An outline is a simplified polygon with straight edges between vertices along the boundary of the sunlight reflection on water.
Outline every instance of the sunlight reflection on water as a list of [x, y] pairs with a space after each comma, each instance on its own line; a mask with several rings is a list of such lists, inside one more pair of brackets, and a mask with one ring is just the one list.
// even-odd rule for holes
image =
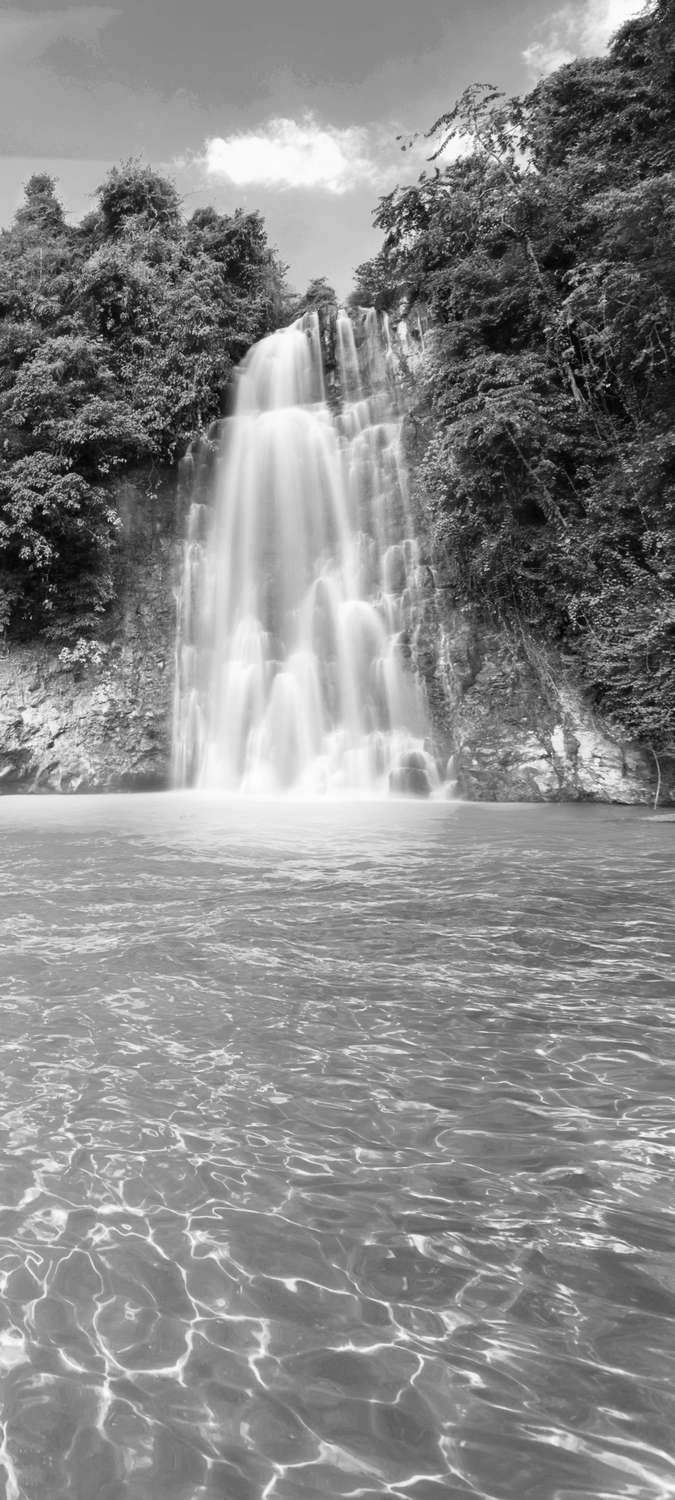
[[501, 1500], [672, 1496], [675, 1491], [675, 1283], [672, 825], [633, 810], [394, 803], [235, 803], [197, 795], [1, 800], [3, 1061], [0, 1374], [3, 1420], [0, 1460], [7, 1500], [300, 1500], [316, 1496], [497, 1497]]

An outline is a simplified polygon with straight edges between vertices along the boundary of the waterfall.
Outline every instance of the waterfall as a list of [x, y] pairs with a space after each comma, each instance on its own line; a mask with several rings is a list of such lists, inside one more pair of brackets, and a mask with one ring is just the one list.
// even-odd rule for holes
[[193, 458], [196, 474], [179, 589], [174, 720], [174, 783], [261, 795], [282, 792], [374, 795], [388, 790], [427, 793], [439, 785], [435, 762], [429, 753], [424, 694], [406, 659], [420, 588], [419, 558], [409, 507], [396, 396], [396, 358], [388, 322], [370, 308], [355, 319], [339, 310], [330, 328], [331, 358], [326, 360], [327, 333], [316, 311], [264, 339], [250, 351], [238, 372], [233, 415], [218, 425], [215, 478], [205, 486], [197, 451]]

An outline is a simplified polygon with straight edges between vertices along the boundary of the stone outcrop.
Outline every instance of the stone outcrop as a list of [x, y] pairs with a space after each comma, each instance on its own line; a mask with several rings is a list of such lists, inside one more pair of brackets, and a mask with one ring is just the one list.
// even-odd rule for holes
[[660, 806], [675, 800], [675, 765], [659, 766], [649, 750], [624, 741], [598, 720], [563, 659], [524, 635], [515, 636], [478, 622], [469, 611], [448, 613], [440, 625], [435, 614], [435, 642], [419, 649], [420, 665], [426, 676], [441, 752], [451, 757], [450, 771], [460, 795], [474, 801], [592, 801], [653, 804], [658, 789]]
[[75, 645], [59, 652], [40, 644], [16, 646], [0, 657], [0, 792], [95, 792], [162, 788], [169, 780], [175, 620], [173, 589], [176, 550], [170, 542], [158, 543], [144, 565], [128, 562], [121, 604], [100, 643]]

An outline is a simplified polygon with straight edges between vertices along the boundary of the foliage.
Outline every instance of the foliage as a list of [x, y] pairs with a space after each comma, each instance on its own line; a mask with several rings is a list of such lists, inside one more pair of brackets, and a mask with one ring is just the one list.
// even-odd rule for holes
[[130, 226], [135, 229], [160, 230], [166, 235], [179, 235], [181, 226], [179, 195], [171, 182], [163, 178], [149, 167], [132, 161], [128, 161], [119, 168], [114, 167], [98, 191], [98, 208], [101, 232], [106, 239], [124, 233]]
[[[675, 442], [671, 429], [675, 385], [674, 292], [675, 19], [671, 0], [660, 0], [652, 11], [623, 26], [605, 58], [573, 62], [540, 83], [526, 99], [507, 100], [489, 86], [474, 85], [428, 132], [431, 165], [418, 182], [383, 197], [375, 218], [384, 234], [382, 250], [369, 266], [359, 268], [357, 292], [374, 287], [406, 305], [425, 304], [433, 330], [426, 372], [411, 423], [436, 567], [454, 598], [558, 643], [617, 727], [663, 751], [675, 753]], [[449, 161], [447, 147], [459, 138], [464, 151]]]
[[81, 474], [72, 469], [67, 458], [43, 451], [33, 451], [0, 468], [0, 535], [7, 596], [25, 621], [30, 622], [39, 614], [42, 625], [54, 633], [55, 617], [61, 614], [77, 616], [81, 625], [92, 624], [111, 599], [110, 577], [104, 566], [117, 522], [104, 490], [87, 482]]
[[312, 279], [304, 294], [291, 300], [288, 310], [289, 321], [293, 321], [307, 311], [335, 308], [338, 302], [337, 293], [325, 277]]
[[387, 263], [383, 254], [378, 254], [370, 261], [357, 266], [355, 272], [355, 285], [347, 300], [350, 307], [356, 309], [360, 307], [374, 307], [377, 311], [390, 312], [397, 302], [397, 292], [389, 277]]
[[230, 216], [201, 208], [186, 223], [174, 185], [143, 164], [128, 162], [112, 170], [98, 191], [96, 209], [77, 227], [68, 227], [51, 178], [41, 174], [30, 179], [12, 227], [0, 235], [0, 628], [29, 635], [42, 631], [72, 639], [85, 638], [113, 597], [113, 553], [119, 528], [112, 481], [127, 467], [172, 465], [195, 432], [222, 413], [233, 368], [253, 342], [277, 324], [283, 299], [284, 269], [268, 245], [261, 216], [240, 211]]

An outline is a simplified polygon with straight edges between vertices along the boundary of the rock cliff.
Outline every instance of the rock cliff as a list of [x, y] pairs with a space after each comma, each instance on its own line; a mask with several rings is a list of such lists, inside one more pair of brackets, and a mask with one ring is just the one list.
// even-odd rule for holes
[[640, 804], [675, 802], [675, 765], [658, 763], [649, 749], [626, 741], [599, 720], [574, 678], [571, 666], [553, 651], [524, 634], [517, 636], [484, 624], [469, 611], [447, 611], [440, 599], [431, 600], [413, 653], [427, 681], [432, 715], [441, 752], [451, 757], [450, 773], [461, 796], [474, 801], [593, 801]]
[[55, 655], [42, 646], [19, 646], [0, 658], [0, 792], [92, 792], [159, 788], [168, 785], [173, 664], [172, 548], [165, 547], [154, 559], [152, 571], [135, 569], [129, 578], [124, 603], [109, 639], [94, 647], [75, 647]]
[[118, 604], [102, 624], [99, 641], [75, 641], [63, 649], [39, 642], [8, 647], [0, 656], [0, 792], [92, 792], [160, 788], [169, 784], [174, 655], [177, 504], [175, 475], [166, 475], [161, 486], [149, 486], [145, 476], [137, 476], [117, 486], [116, 501], [123, 521], [123, 537], [117, 561]]

